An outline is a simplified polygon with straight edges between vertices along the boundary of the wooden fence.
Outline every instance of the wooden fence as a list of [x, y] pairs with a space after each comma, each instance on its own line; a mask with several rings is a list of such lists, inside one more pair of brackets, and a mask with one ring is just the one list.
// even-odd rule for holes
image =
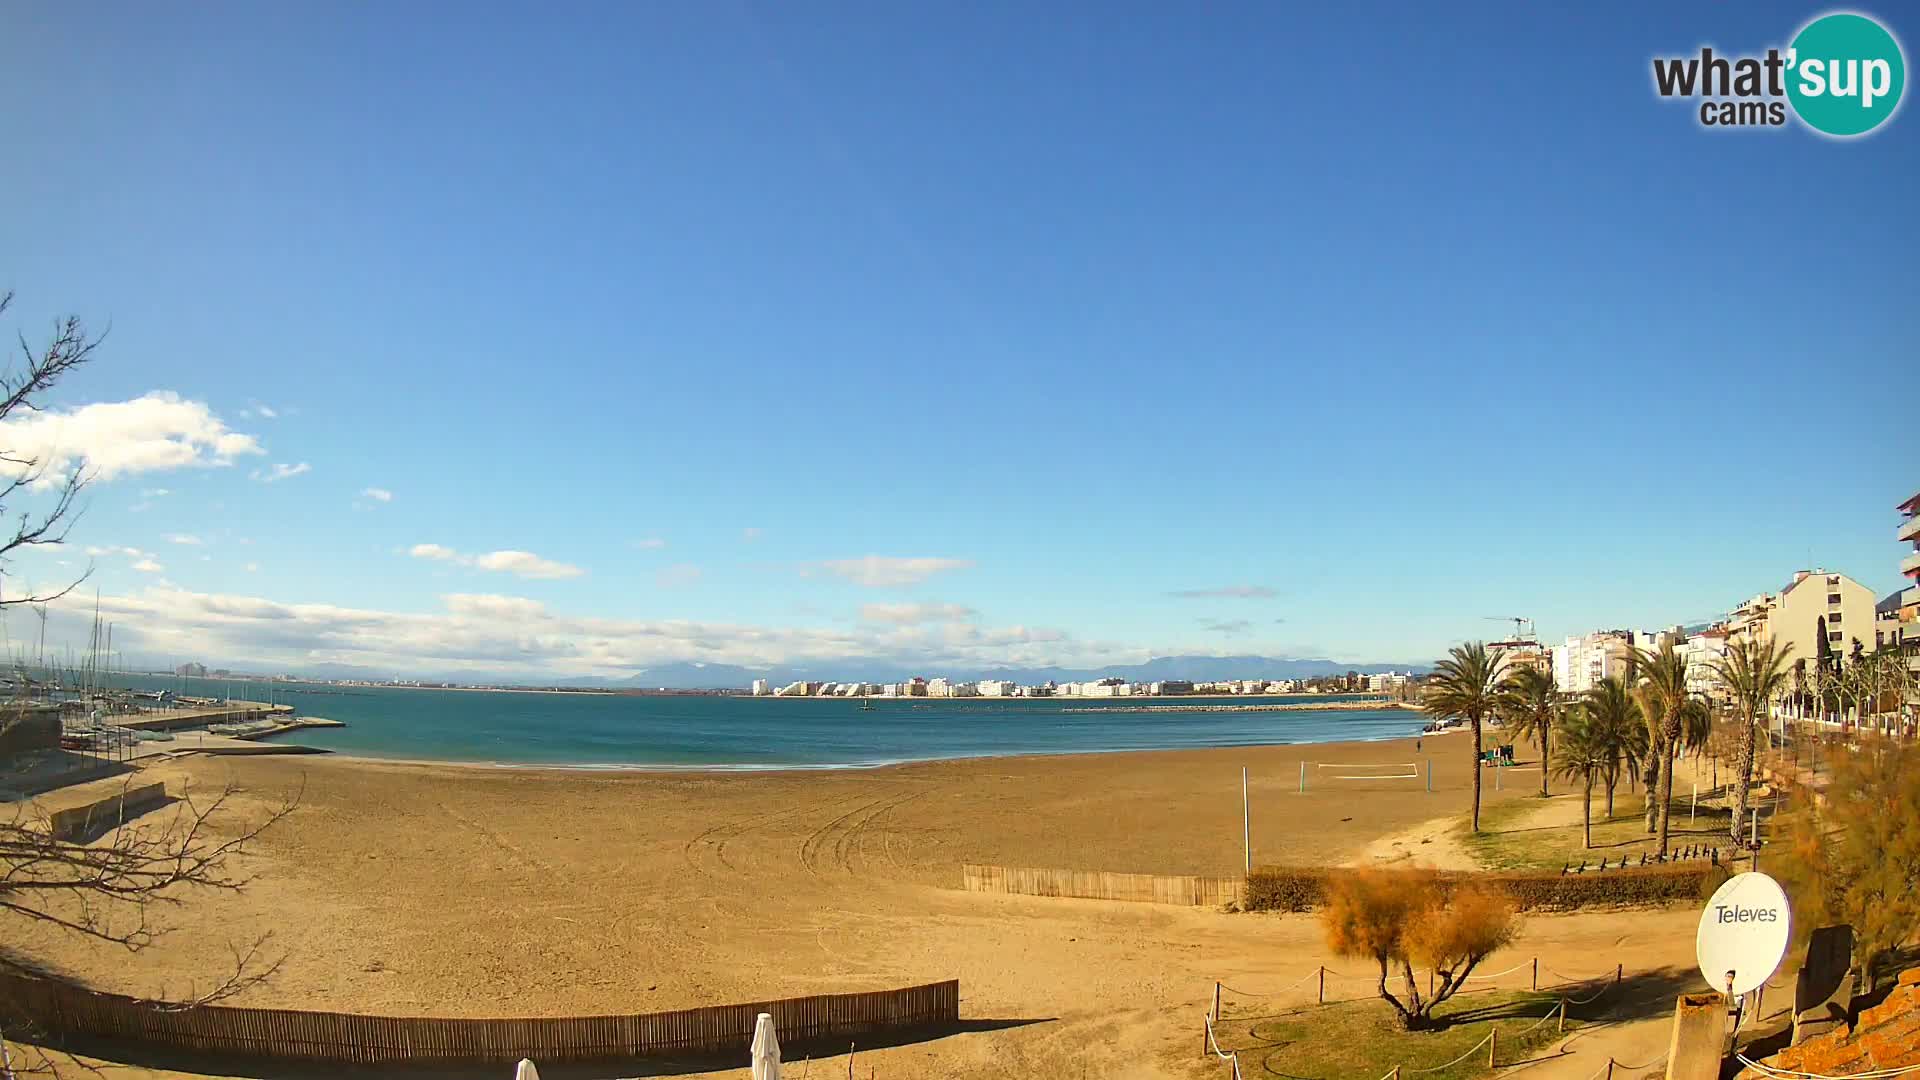
[[1068, 897], [1195, 906], [1216, 906], [1240, 902], [1243, 885], [1242, 879], [1123, 873], [963, 864], [963, 887], [965, 891], [1057, 897]]
[[958, 1019], [959, 986], [956, 980], [892, 990], [804, 997], [647, 1014], [564, 1018], [467, 1019], [375, 1016], [211, 1005], [186, 1008], [84, 989], [62, 983], [0, 972], [0, 1015], [38, 1029], [36, 1034], [55, 1043], [76, 1037], [132, 1042], [211, 1054], [346, 1064], [462, 1064], [511, 1063], [525, 1056], [538, 1061], [609, 1061], [642, 1057], [736, 1054], [744, 1066], [759, 1012], [772, 1013], [782, 1045], [799, 1045], [856, 1035], [953, 1025]]

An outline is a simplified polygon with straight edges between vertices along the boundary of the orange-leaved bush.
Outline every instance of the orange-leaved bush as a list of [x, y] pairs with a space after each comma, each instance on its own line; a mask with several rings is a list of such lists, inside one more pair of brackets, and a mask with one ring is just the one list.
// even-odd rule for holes
[[[1446, 888], [1437, 874], [1427, 870], [1375, 870], [1341, 874], [1327, 883], [1327, 901], [1320, 914], [1330, 948], [1338, 955], [1370, 960], [1378, 966], [1377, 994], [1395, 1009], [1407, 1031], [1435, 1028], [1433, 1010], [1460, 990], [1475, 967], [1489, 955], [1510, 943], [1520, 927], [1512, 900], [1498, 890], [1472, 882]], [[1432, 971], [1432, 981], [1424, 990], [1415, 973], [1417, 967]], [[1389, 987], [1389, 976], [1397, 969], [1403, 985], [1398, 993]]]

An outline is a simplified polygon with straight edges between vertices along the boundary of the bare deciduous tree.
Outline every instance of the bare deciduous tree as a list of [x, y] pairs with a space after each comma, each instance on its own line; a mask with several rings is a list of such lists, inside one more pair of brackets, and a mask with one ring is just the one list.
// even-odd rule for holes
[[[0, 528], [0, 573], [5, 571], [11, 555], [28, 548], [62, 544], [77, 515], [75, 500], [89, 479], [83, 463], [76, 463], [65, 476], [49, 477], [47, 463], [0, 446], [0, 471], [9, 475], [0, 485], [0, 519], [5, 519], [7, 502], [24, 488], [52, 485], [51, 503], [39, 510], [20, 513], [10, 537]], [[102, 338], [90, 335], [76, 315], [58, 319], [48, 341], [37, 348], [23, 335], [17, 336], [21, 366], [0, 371], [0, 424], [20, 412], [38, 412], [40, 400], [68, 373], [90, 361]], [[38, 595], [31, 591], [17, 595], [0, 588], [0, 606], [43, 603], [65, 596], [88, 575], [84, 574], [56, 591]], [[12, 306], [13, 292], [0, 293], [0, 316]]]
[[[236, 788], [229, 784], [209, 801], [183, 795], [170, 815], [138, 822], [117, 821], [104, 836], [60, 836], [47, 816], [20, 802], [0, 825], [0, 926], [15, 920], [51, 927], [104, 946], [138, 952], [151, 946], [168, 929], [154, 917], [158, 910], [187, 902], [197, 891], [238, 892], [248, 881], [233, 863], [249, 843], [295, 808], [299, 796], [290, 797], [256, 821], [229, 826]], [[0, 520], [11, 497], [36, 488], [38, 508], [21, 512], [13, 529], [0, 528], [0, 574], [6, 570], [11, 556], [33, 547], [62, 544], [78, 515], [76, 499], [90, 478], [84, 462], [75, 462], [64, 475], [52, 475], [46, 461], [0, 446]], [[62, 377], [91, 359], [101, 339], [88, 333], [77, 316], [58, 319], [47, 342], [37, 348], [19, 336], [22, 367], [0, 372], [0, 423], [21, 412], [34, 412]], [[156, 989], [156, 1008], [191, 1008], [228, 998], [272, 975], [279, 963], [262, 955], [268, 935], [232, 947], [232, 962], [208, 983]], [[29, 1047], [0, 1060], [5, 1075], [57, 1071], [55, 1055]], [[66, 586], [48, 592], [0, 590], [0, 607], [46, 603], [63, 597], [88, 576], [85, 572]], [[36, 1033], [0, 1003], [0, 1052], [10, 1039], [31, 1041]], [[47, 977], [29, 958], [0, 946], [0, 973]], [[26, 716], [25, 708], [0, 708], [0, 736]], [[0, 294], [0, 315], [12, 305], [13, 293]]]

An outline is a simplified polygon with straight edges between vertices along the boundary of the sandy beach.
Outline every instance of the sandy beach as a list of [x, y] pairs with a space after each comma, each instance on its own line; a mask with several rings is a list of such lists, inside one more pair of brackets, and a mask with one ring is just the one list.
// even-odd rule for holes
[[[1391, 857], [1450, 865], [1463, 857], [1446, 835], [1463, 811], [1471, 773], [1464, 735], [1391, 742], [949, 761], [867, 770], [747, 773], [621, 773], [406, 764], [331, 757], [180, 759], [146, 768], [139, 778], [209, 793], [230, 782], [241, 789], [235, 818], [261, 814], [286, 793], [300, 792], [300, 809], [266, 835], [245, 864], [255, 881], [240, 895], [202, 895], [160, 913], [174, 931], [139, 955], [99, 948], [16, 919], [3, 925], [12, 948], [104, 988], [148, 995], [219, 975], [234, 944], [269, 932], [282, 970], [238, 1000], [248, 1004], [421, 1015], [565, 1015], [657, 1010], [783, 995], [877, 988], [959, 977], [968, 1021], [1016, 1021], [871, 1053], [882, 1077], [1078, 1075], [1164, 1077], [1214, 1075], [1195, 1054], [1196, 1020], [1216, 980], [1276, 987], [1329, 958], [1312, 917], [1237, 914], [1142, 904], [979, 895], [959, 892], [961, 862], [1227, 876], [1241, 869], [1240, 768], [1250, 770], [1253, 862], [1347, 864]], [[1632, 972], [1686, 967], [1696, 913], [1673, 911], [1532, 918], [1516, 950], [1578, 975], [1622, 963]], [[1339, 780], [1357, 770], [1323, 765], [1428, 761], [1434, 780]], [[1524, 795], [1528, 782], [1491, 790], [1489, 803]], [[1304, 760], [1310, 789], [1297, 791]]]

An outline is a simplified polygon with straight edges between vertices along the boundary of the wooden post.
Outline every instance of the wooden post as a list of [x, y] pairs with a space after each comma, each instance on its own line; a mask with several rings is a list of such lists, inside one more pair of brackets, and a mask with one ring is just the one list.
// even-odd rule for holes
[[1325, 975], [1326, 969], [1322, 966], [1320, 966], [1318, 973], [1317, 1004], [1324, 1004]]
[[1560, 1002], [1558, 1019], [1556, 1025], [1556, 1033], [1563, 1033], [1567, 1007], [1567, 1000], [1563, 997]]
[[1307, 788], [1307, 780], [1306, 776], [1307, 770], [1307, 763], [1303, 760], [1300, 765], [1299, 793], [1305, 793]]
[[1531, 990], [1538, 991], [1538, 976], [1539, 968], [1538, 957], [1532, 959]]
[[1623, 978], [1623, 964], [1616, 964], [1616, 986], [1622, 982]]
[[1248, 773], [1247, 768], [1243, 766], [1242, 774], [1243, 784], [1243, 873], [1250, 873], [1250, 807], [1248, 797]]
[[1210, 1014], [1210, 1018], [1216, 1021], [1220, 1019], [1221, 995], [1221, 984], [1217, 980], [1213, 1000], [1213, 1008]]
[[854, 1075], [854, 1064], [855, 1044], [850, 1043], [849, 1054], [848, 1080], [855, 1080]]
[[1610, 1057], [1607, 1063], [1605, 1076], [1607, 1080], [1612, 1080], [1615, 1061]]
[[1426, 789], [1429, 794], [1433, 791], [1432, 783], [1432, 759], [1427, 759], [1426, 780]]
[[1497, 1051], [1497, 1028], [1491, 1028], [1489, 1035], [1489, 1052], [1488, 1065], [1490, 1069], [1496, 1067]]

